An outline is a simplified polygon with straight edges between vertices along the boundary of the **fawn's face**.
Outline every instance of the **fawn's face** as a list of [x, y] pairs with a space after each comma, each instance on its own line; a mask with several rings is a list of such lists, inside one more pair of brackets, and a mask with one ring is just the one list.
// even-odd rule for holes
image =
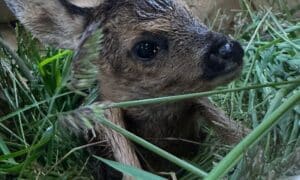
[[[213, 32], [206, 27], [193, 17], [183, 3], [179, 1], [162, 0], [160, 1], [135, 1], [124, 6], [120, 6], [114, 11], [113, 16], [109, 16], [103, 27], [104, 33], [104, 39], [103, 50], [100, 55], [100, 67], [102, 74], [102, 84], [107, 88], [105, 93], [110, 95], [109, 99], [117, 97], [124, 101], [132, 98], [142, 98], [209, 90], [219, 85], [227, 83], [239, 75], [242, 68], [243, 51], [240, 45], [236, 42], [221, 34]], [[128, 93], [128, 96], [119, 97], [119, 88]]]
[[[241, 73], [242, 66], [243, 50], [239, 44], [224, 35], [211, 31], [190, 14], [184, 3], [180, 0], [151, 0], [147, 1], [135, 0], [116, 0], [110, 1], [106, 0], [94, 0], [98, 7], [92, 8], [81, 8], [64, 0], [49, 3], [38, 0], [31, 2], [27, 0], [7, 0], [8, 4], [22, 22], [42, 40], [60, 46], [74, 48], [75, 44], [89, 22], [101, 21], [104, 37], [102, 48], [97, 63], [101, 73], [100, 79], [103, 96], [109, 100], [117, 101], [176, 94], [208, 90], [232, 80]], [[33, 14], [30, 10], [34, 7], [39, 9]], [[52, 31], [46, 31], [50, 27]], [[61, 10], [62, 12], [51, 12]]]

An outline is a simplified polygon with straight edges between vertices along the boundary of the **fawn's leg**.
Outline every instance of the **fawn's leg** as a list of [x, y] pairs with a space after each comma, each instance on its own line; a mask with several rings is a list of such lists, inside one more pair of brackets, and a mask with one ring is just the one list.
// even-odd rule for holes
[[[135, 151], [131, 142], [126, 138], [122, 135], [109, 128], [107, 128], [99, 124], [98, 125], [102, 126], [99, 130], [103, 130], [104, 134], [110, 145], [112, 149], [113, 155], [116, 161], [117, 161], [124, 164], [136, 167], [141, 168], [140, 162], [139, 161], [135, 153]], [[113, 109], [108, 109], [105, 111], [105, 115], [107, 119], [111, 121], [115, 124], [123, 128], [125, 128], [121, 110], [119, 108], [115, 108]]]
[[202, 116], [208, 124], [212, 126], [212, 127], [220, 138], [224, 141], [229, 144], [234, 144], [240, 142], [250, 131], [251, 130], [245, 127], [241, 124], [231, 119], [225, 115], [224, 111], [217, 107], [207, 98], [201, 98], [198, 102], [199, 109], [201, 113]]
[[[141, 168], [140, 162], [137, 157], [133, 146], [131, 142], [127, 138], [111, 129], [106, 127], [96, 120], [92, 120], [87, 123], [85, 117], [89, 117], [93, 116], [93, 111], [87, 108], [83, 108], [78, 110], [67, 117], [63, 117], [62, 121], [65, 127], [69, 129], [73, 132], [78, 136], [84, 137], [87, 142], [105, 142], [105, 147], [103, 147], [103, 144], [99, 144], [99, 147], [95, 146], [92, 147], [94, 153], [102, 155], [101, 150], [105, 149], [104, 157], [112, 157], [116, 161], [120, 163], [139, 168]], [[105, 109], [104, 116], [109, 120], [120, 127], [125, 128], [121, 109], [117, 108], [112, 109]], [[131, 179], [131, 177], [124, 175], [122, 179]], [[97, 152], [97, 149], [101, 151]], [[86, 125], [89, 124], [89, 127]]]
[[[98, 128], [97, 126], [98, 131], [103, 132], [104, 134], [104, 138], [107, 140], [110, 147], [112, 151], [113, 156], [115, 160], [123, 164], [129, 165], [134, 167], [141, 168], [141, 166], [134, 149], [132, 143], [126, 138], [124, 136], [109, 128], [107, 128], [100, 124], [97, 124]], [[125, 125], [123, 120], [122, 113], [121, 109], [117, 108], [113, 108], [115, 109], [109, 109], [105, 110], [105, 117], [112, 122], [117, 125], [125, 129]], [[132, 177], [125, 175], [123, 175], [123, 180], [129, 180], [133, 179]]]

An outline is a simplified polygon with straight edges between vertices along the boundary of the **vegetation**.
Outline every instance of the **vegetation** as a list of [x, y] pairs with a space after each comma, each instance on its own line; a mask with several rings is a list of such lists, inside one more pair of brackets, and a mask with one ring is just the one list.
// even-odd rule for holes
[[[246, 51], [244, 72], [241, 78], [227, 87], [223, 87], [211, 92], [118, 103], [107, 105], [111, 107], [120, 107], [181, 100], [187, 98], [195, 98], [203, 96], [208, 96], [228, 113], [231, 118], [241, 122], [254, 130], [242, 143], [234, 147], [230, 147], [220, 143], [214, 133], [206, 129], [209, 135], [205, 142], [201, 143], [204, 149], [192, 162], [188, 163], [179, 159], [112, 124], [103, 117], [101, 113], [104, 107], [92, 103], [98, 98], [97, 87], [90, 79], [75, 82], [81, 86], [79, 90], [70, 87], [75, 77], [80, 79], [93, 78], [91, 74], [75, 75], [71, 73], [73, 53], [69, 51], [44, 48], [21, 27], [17, 25], [18, 49], [17, 53], [11, 52], [4, 42], [0, 41], [0, 179], [17, 177], [28, 179], [33, 177], [42, 178], [92, 179], [92, 174], [89, 165], [91, 161], [99, 160], [127, 173], [145, 178], [152, 176], [128, 167], [120, 166], [120, 164], [104, 160], [98, 157], [94, 157], [87, 153], [86, 149], [94, 144], [81, 145], [80, 141], [62, 128], [58, 119], [62, 116], [72, 118], [72, 113], [88, 107], [93, 110], [101, 123], [114, 129], [146, 147], [179, 165], [184, 169], [178, 173], [182, 179], [190, 179], [208, 176], [207, 179], [215, 179], [221, 176], [225, 176], [229, 179], [269, 177], [270, 178], [300, 174], [299, 162], [300, 158], [300, 106], [296, 104], [300, 101], [300, 27], [299, 20], [293, 16], [293, 10], [287, 10], [283, 7], [281, 13], [266, 9], [254, 11], [245, 5], [245, 10], [236, 15], [235, 35], [243, 44]], [[82, 119], [92, 119], [95, 117], [86, 117]]]

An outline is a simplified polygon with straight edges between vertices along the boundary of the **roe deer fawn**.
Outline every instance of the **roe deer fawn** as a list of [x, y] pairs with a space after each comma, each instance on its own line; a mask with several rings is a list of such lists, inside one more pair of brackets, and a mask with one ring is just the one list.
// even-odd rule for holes
[[[101, 86], [100, 90], [102, 101], [117, 102], [196, 92], [206, 91], [230, 82], [241, 74], [243, 62], [243, 50], [239, 43], [224, 35], [210, 30], [191, 14], [183, 0], [98, 0], [88, 1], [78, 0], [74, 1], [60, 0], [47, 1], [43, 0], [5, 0], [8, 6], [20, 21], [32, 34], [43, 42], [61, 48], [77, 49], [81, 38], [88, 26], [98, 21], [103, 33], [103, 41], [98, 45], [102, 47], [95, 64], [101, 73], [98, 77]], [[106, 111], [106, 117], [110, 120], [143, 138], [179, 157], [190, 158], [199, 150], [198, 145], [189, 142], [201, 142], [201, 123], [206, 122], [228, 142], [237, 142], [244, 134], [239, 125], [227, 118], [222, 111], [215, 107], [206, 97], [196, 100], [188, 100], [170, 103], [118, 109], [110, 109]], [[100, 138], [105, 138], [111, 149], [111, 158], [122, 163], [156, 171], [164, 170], [165, 171], [174, 170], [173, 165], [159, 157], [139, 147], [134, 148], [127, 139], [113, 131], [96, 124]], [[139, 157], [135, 154], [136, 148], [139, 152]]]

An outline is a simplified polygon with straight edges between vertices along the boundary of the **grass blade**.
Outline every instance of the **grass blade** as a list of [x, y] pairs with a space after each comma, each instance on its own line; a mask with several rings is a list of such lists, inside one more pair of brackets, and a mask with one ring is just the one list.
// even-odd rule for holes
[[206, 180], [213, 180], [218, 179], [225, 175], [241, 158], [244, 152], [252, 146], [257, 142], [277, 123], [281, 116], [291, 109], [293, 107], [300, 102], [300, 91], [298, 91], [284, 103], [275, 111], [268, 117], [255, 129], [225, 157], [209, 174], [205, 179]]
[[144, 180], [148, 179], [155, 180], [164, 180], [166, 179], [161, 177], [150, 173], [134, 167], [129, 166], [112, 161], [104, 159], [100, 157], [96, 156], [93, 156], [97, 159], [103, 162], [113, 168], [125, 174], [133, 177], [134, 179], [139, 180]]

